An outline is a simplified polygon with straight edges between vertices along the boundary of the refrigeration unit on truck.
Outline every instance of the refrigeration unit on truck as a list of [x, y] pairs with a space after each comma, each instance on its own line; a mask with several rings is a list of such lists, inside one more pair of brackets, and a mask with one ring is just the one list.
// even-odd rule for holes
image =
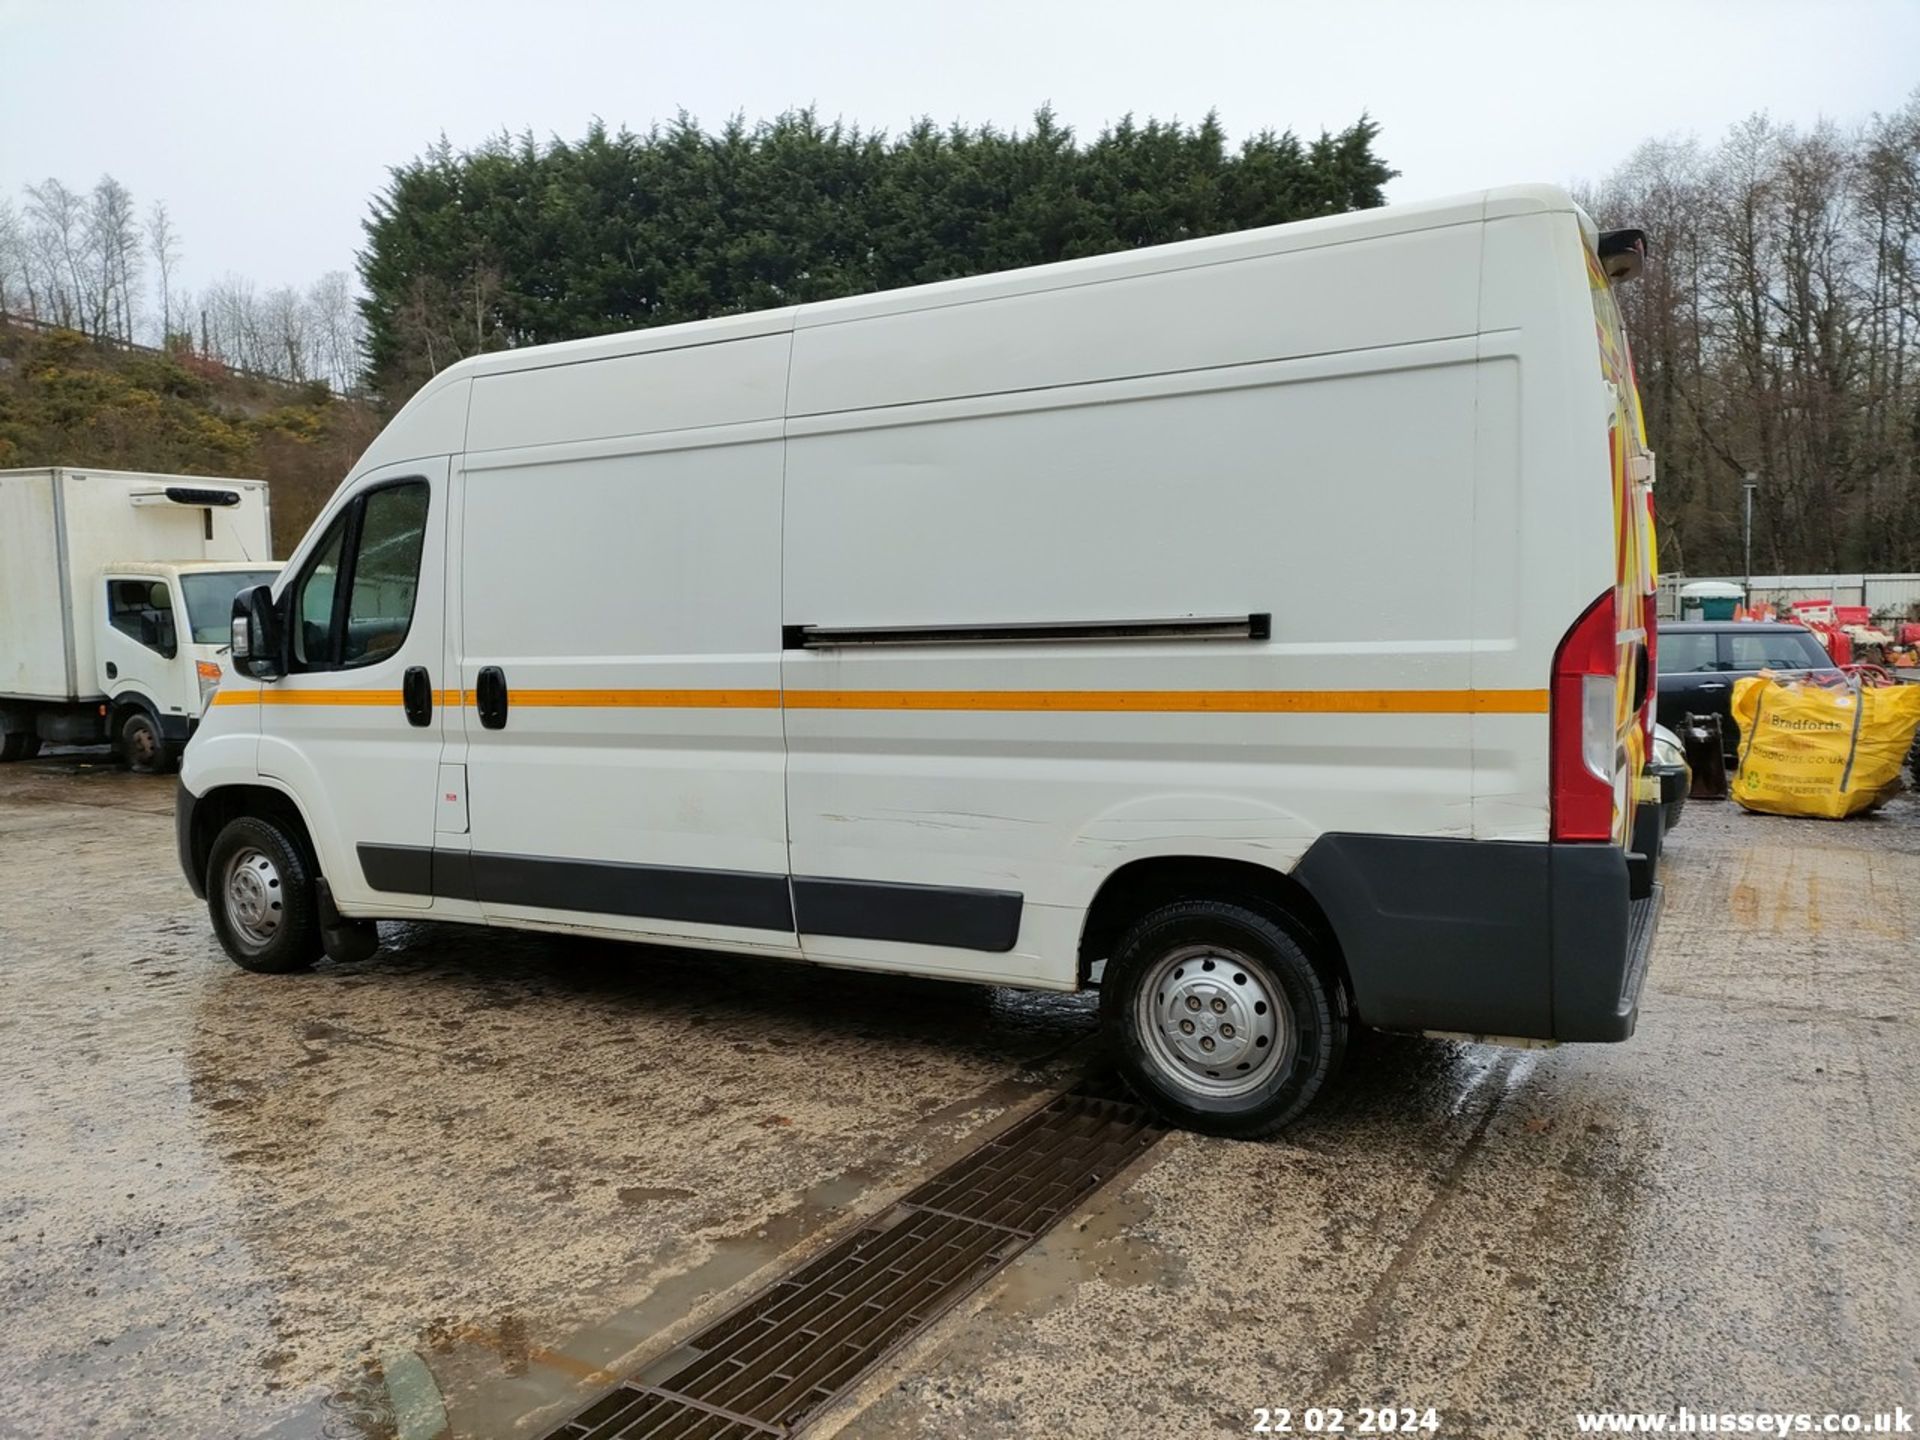
[[[186, 756], [176, 812], [183, 867], [230, 957], [258, 972], [367, 953], [381, 918], [595, 933], [843, 966], [1063, 991], [1099, 985], [1104, 1025], [1131, 1084], [1177, 1122], [1241, 1136], [1284, 1125], [1319, 1093], [1355, 1024], [1531, 1041], [1619, 1041], [1633, 1030], [1652, 935], [1655, 805], [1635, 817], [1650, 729], [1651, 470], [1612, 289], [1641, 264], [1639, 232], [1600, 232], [1563, 191], [1523, 186], [792, 308], [467, 358], [428, 381], [363, 455], [274, 583], [236, 603], [233, 665]], [[1357, 564], [1395, 583], [1355, 586]]]
[[274, 579], [267, 484], [260, 480], [56, 468], [0, 471], [0, 760], [30, 759], [44, 744], [111, 744], [126, 763], [141, 771], [165, 770], [177, 759], [218, 683], [234, 595]]

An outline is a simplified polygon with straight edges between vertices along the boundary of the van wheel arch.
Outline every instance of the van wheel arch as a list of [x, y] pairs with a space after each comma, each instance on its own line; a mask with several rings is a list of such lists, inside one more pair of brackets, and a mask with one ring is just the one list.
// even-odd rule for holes
[[227, 824], [238, 818], [251, 817], [281, 822], [299, 847], [310, 872], [317, 877], [323, 875], [306, 820], [293, 796], [272, 787], [255, 785], [219, 786], [196, 800], [189, 842], [194, 871], [204, 884], [209, 883], [208, 868], [214, 841]]
[[1131, 861], [1115, 870], [1104, 881], [1085, 914], [1079, 951], [1079, 975], [1082, 986], [1090, 984], [1092, 966], [1108, 956], [1134, 923], [1163, 906], [1183, 901], [1222, 901], [1241, 904], [1268, 914], [1292, 934], [1309, 954], [1325, 966], [1352, 1003], [1352, 986], [1338, 938], [1323, 909], [1304, 885], [1287, 873], [1246, 861], [1200, 856], [1160, 856]]
[[143, 713], [159, 728], [159, 708], [140, 691], [123, 691], [109, 698], [106, 728], [110, 742], [116, 745], [119, 730], [129, 716], [136, 712]]
[[107, 719], [109, 732], [115, 732], [128, 716], [135, 711], [142, 711], [158, 726], [160, 715], [159, 707], [142, 692], [135, 690], [123, 690], [109, 698]]

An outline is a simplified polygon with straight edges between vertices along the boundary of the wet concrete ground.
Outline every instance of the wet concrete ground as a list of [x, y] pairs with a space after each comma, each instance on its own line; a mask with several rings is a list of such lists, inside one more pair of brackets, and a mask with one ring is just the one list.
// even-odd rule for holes
[[[375, 960], [294, 977], [250, 977], [222, 958], [171, 857], [171, 786], [68, 756], [0, 768], [0, 1435], [531, 1436], [1067, 1082], [1085, 1063], [1087, 1003], [721, 958], [423, 926], [391, 927]], [[1920, 1165], [1920, 806], [1903, 799], [1881, 817], [1842, 824], [1783, 821], [1695, 803], [1669, 845], [1668, 900], [1638, 1035], [1628, 1045], [1529, 1052], [1379, 1036], [1360, 1046], [1328, 1105], [1279, 1141], [1247, 1145], [1176, 1135], [826, 1416], [817, 1432], [859, 1436], [1247, 1434], [1257, 1407], [1433, 1405], [1445, 1437], [1572, 1434], [1578, 1408], [1883, 1410], [1920, 1400], [1920, 1269], [1912, 1196]]]

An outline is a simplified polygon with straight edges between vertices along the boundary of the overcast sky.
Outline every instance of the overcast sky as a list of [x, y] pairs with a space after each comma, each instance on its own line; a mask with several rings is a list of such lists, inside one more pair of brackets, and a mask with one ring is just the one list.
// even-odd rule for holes
[[235, 271], [265, 286], [307, 283], [329, 269], [350, 268], [369, 199], [387, 172], [444, 133], [460, 148], [505, 129], [576, 137], [593, 116], [641, 130], [683, 108], [710, 124], [812, 103], [823, 115], [896, 131], [916, 115], [1019, 127], [1042, 101], [1085, 135], [1124, 113], [1196, 120], [1212, 107], [1234, 137], [1268, 126], [1311, 135], [1369, 112], [1382, 124], [1379, 151], [1403, 173], [1389, 194], [1405, 200], [1511, 181], [1596, 179], [1646, 136], [1693, 132], [1710, 139], [1756, 109], [1799, 123], [1825, 115], [1851, 123], [1900, 104], [1920, 81], [1920, 0], [1266, 0], [1100, 0], [1096, 3], [735, 0], [701, 6], [585, 0], [303, 0], [0, 0], [0, 194], [52, 174], [81, 189], [111, 171], [146, 205], [165, 198], [183, 236], [188, 287]]

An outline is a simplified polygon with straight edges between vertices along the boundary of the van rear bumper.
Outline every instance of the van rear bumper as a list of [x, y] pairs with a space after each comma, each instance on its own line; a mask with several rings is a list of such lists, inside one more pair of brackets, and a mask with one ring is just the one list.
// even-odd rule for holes
[[1619, 1041], [1632, 1035], [1654, 937], [1660, 894], [1649, 873], [1658, 855], [1634, 858], [1615, 846], [1328, 834], [1316, 841], [1293, 872], [1326, 914], [1345, 959], [1358, 1018], [1372, 1027], [1562, 1041]]

